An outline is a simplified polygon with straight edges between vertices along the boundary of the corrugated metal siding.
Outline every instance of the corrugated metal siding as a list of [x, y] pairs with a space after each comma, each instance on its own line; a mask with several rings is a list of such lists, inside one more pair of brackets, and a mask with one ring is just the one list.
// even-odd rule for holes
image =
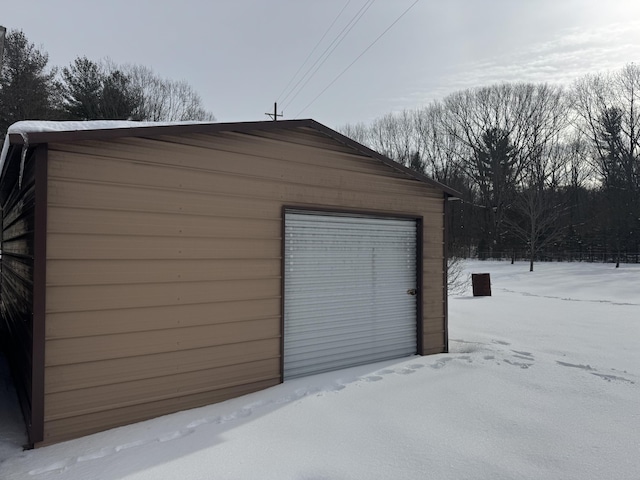
[[0, 319], [0, 333], [3, 345], [8, 354], [16, 382], [16, 386], [27, 423], [27, 428], [31, 429], [32, 407], [32, 387], [33, 312], [34, 258], [35, 186], [34, 154], [26, 159], [22, 172], [18, 171], [19, 166], [12, 172], [6, 171], [3, 180], [1, 193], [2, 215], [2, 245], [0, 287], [1, 296]]
[[[423, 216], [426, 224], [442, 225], [442, 194], [371, 159], [345, 152], [343, 146], [328, 150], [325, 140], [301, 130], [289, 142], [284, 138], [263, 138], [258, 135], [224, 134], [82, 142], [49, 145], [49, 194], [45, 395], [45, 444], [102, 429], [221, 400], [280, 382], [281, 275], [281, 222], [283, 205], [318, 206]], [[426, 269], [442, 263], [442, 237], [425, 235]], [[426, 284], [424, 294], [440, 306], [428, 314], [443, 323], [442, 284]], [[150, 382], [153, 395], [135, 389], [123, 404], [118, 398], [127, 385], [140, 381]], [[83, 399], [92, 404], [91, 411], [81, 413], [64, 405], [71, 396], [80, 405]], [[435, 332], [426, 348], [443, 350], [443, 334]], [[223, 372], [231, 367], [240, 384], [228, 386]], [[207, 377], [206, 384], [192, 385], [185, 379], [199, 376]]]
[[320, 372], [415, 354], [417, 350], [417, 329], [416, 296], [409, 295], [408, 291], [417, 289], [416, 259], [416, 220], [325, 215], [287, 212], [285, 219], [284, 379], [291, 378]]

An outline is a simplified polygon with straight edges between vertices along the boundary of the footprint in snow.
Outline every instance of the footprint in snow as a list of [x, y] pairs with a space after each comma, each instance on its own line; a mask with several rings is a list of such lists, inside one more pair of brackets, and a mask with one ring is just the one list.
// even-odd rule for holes
[[187, 425], [187, 428], [196, 428], [202, 425], [209, 423], [211, 423], [211, 420], [208, 420], [204, 418], [202, 418], [192, 422]]
[[104, 448], [99, 451], [79, 456], [76, 461], [81, 462], [99, 459], [114, 453], [117, 450], [113, 448]]
[[528, 356], [516, 355], [518, 354], [514, 355], [513, 356], [513, 357], [519, 359], [527, 361], [532, 361], [535, 359], [533, 358]]
[[245, 418], [249, 417], [252, 413], [252, 409], [246, 408], [246, 407], [241, 409], [235, 413], [235, 418]]
[[528, 363], [512, 361], [508, 359], [504, 359], [504, 362], [510, 365], [519, 367], [523, 369], [527, 369], [532, 365], [534, 365], [532, 363]]
[[635, 382], [623, 377], [614, 375], [603, 374], [592, 372], [589, 374], [599, 377], [608, 382], [617, 381], [623, 382], [624, 383], [635, 384]]
[[[631, 384], [635, 384], [635, 382], [627, 378], [618, 375], [604, 374], [598, 373], [596, 369], [592, 367], [588, 364], [574, 364], [560, 361], [556, 361], [557, 364], [567, 367], [580, 369], [588, 372], [592, 375], [596, 376], [608, 382], [617, 381]], [[611, 370], [616, 371], [615, 368]], [[627, 373], [626, 371], [623, 373]]]
[[415, 373], [416, 370], [409, 368], [403, 368], [399, 370], [398, 369], [397, 373], [403, 375], [408, 375], [414, 373]]
[[440, 369], [442, 368], [449, 362], [454, 359], [451, 357], [445, 357], [440, 359], [434, 363], [430, 365], [431, 368], [436, 369]]
[[159, 436], [157, 440], [161, 443], [178, 439], [185, 437], [194, 433], [195, 429], [189, 429], [185, 428], [178, 431], [170, 432]]
[[557, 364], [563, 366], [572, 368], [576, 368], [588, 371], [593, 371], [596, 370], [589, 365], [577, 364], [576, 364], [560, 361], [556, 361]]
[[514, 353], [518, 356], [518, 355], [522, 357], [528, 357], [533, 358], [534, 356], [531, 352], [512, 350], [510, 350]]
[[62, 473], [66, 471], [73, 465], [77, 462], [77, 458], [69, 458], [54, 463], [48, 466], [32, 470], [27, 473], [32, 476], [38, 475], [55, 472], [58, 473]]
[[[229, 414], [222, 417], [221, 423], [225, 423], [242, 418], [246, 418], [250, 416], [253, 412], [250, 408], [242, 408], [241, 409]], [[292, 398], [295, 400], [299, 398], [306, 396], [307, 395], [299, 395], [299, 394]]]
[[[101, 451], [102, 455], [95, 458], [98, 458], [125, 450], [149, 444], [158, 440], [156, 439], [148, 439], [146, 440], [140, 440], [116, 446], [115, 448], [108, 448]], [[80, 457], [78, 461], [81, 461]]]

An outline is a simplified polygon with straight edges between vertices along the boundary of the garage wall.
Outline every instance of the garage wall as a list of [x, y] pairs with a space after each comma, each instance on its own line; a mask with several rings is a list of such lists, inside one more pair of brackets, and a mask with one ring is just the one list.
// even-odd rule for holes
[[42, 361], [41, 353], [43, 337], [41, 325], [43, 320], [41, 298], [34, 297], [34, 288], [43, 273], [39, 268], [43, 265], [39, 241], [42, 237], [35, 234], [36, 217], [42, 214], [40, 199], [44, 197], [42, 187], [46, 181], [46, 174], [42, 172], [42, 150], [25, 156], [24, 165], [9, 165], [3, 173], [0, 192], [2, 236], [0, 262], [0, 346], [9, 361], [29, 437], [37, 439], [42, 420], [42, 390], [35, 385], [42, 384], [42, 369], [37, 367], [38, 360]]
[[191, 407], [212, 403], [277, 384], [280, 380], [281, 288], [281, 206], [329, 207], [424, 216], [424, 353], [442, 352], [445, 348], [443, 286], [443, 193], [367, 157], [361, 156], [308, 128], [295, 131], [254, 135], [229, 133], [148, 139], [136, 138], [49, 145], [45, 391], [45, 444]]

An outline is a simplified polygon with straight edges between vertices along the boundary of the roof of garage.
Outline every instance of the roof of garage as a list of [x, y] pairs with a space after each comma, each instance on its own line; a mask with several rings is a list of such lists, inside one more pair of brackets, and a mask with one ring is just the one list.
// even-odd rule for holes
[[180, 122], [161, 123], [155, 122], [108, 121], [66, 122], [25, 121], [16, 123], [9, 128], [0, 160], [0, 173], [4, 167], [5, 158], [17, 155], [24, 146], [28, 147], [51, 142], [66, 142], [86, 140], [103, 140], [127, 137], [136, 137], [151, 138], [165, 135], [208, 134], [226, 132], [249, 133], [259, 131], [312, 131], [331, 139], [337, 144], [345, 146], [356, 153], [376, 159], [386, 165], [445, 193], [450, 197], [459, 198], [460, 193], [420, 173], [408, 168], [385, 156], [311, 119], [295, 120], [265, 121], [226, 123]]

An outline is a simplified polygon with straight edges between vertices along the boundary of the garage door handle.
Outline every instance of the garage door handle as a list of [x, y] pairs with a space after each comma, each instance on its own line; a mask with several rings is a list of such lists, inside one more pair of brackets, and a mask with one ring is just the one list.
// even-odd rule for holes
[[417, 289], [409, 289], [408, 291], [407, 289], [407, 294], [410, 295], [414, 296], [417, 295]]

